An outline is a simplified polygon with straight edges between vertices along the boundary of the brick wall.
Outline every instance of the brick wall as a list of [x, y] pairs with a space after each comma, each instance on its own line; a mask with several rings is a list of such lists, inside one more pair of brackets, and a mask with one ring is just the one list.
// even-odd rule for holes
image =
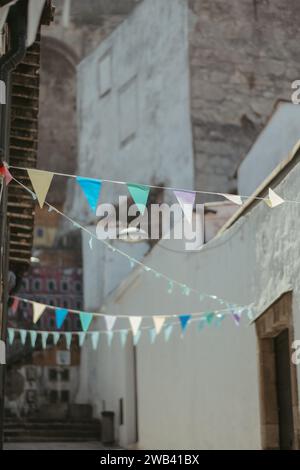
[[195, 155], [195, 184], [198, 189], [221, 191], [231, 191], [236, 188], [235, 173], [237, 167], [262, 129], [273, 109], [275, 102], [279, 99], [291, 100], [291, 81], [300, 78], [300, 63], [299, 28], [298, 21], [300, 10], [300, 2], [296, 0], [229, 0], [188, 0], [191, 12], [190, 52], [192, 115]]

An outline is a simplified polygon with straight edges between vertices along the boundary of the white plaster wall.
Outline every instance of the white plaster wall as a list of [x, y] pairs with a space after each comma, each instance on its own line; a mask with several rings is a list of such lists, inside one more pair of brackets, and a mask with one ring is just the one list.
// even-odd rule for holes
[[[143, 448], [230, 449], [255, 449], [261, 447], [260, 432], [258, 364], [255, 329], [245, 320], [240, 328], [236, 328], [231, 319], [227, 317], [221, 328], [207, 328], [199, 333], [192, 322], [185, 336], [181, 340], [179, 326], [175, 330], [168, 344], [160, 336], [153, 347], [144, 332], [137, 349], [139, 447]], [[300, 294], [300, 271], [297, 242], [300, 225], [298, 205], [287, 203], [271, 211], [262, 201], [254, 207], [221, 236], [208, 244], [197, 254], [176, 254], [165, 251], [158, 244], [147, 259], [148, 264], [189, 285], [202, 291], [214, 293], [231, 301], [242, 304], [255, 303], [257, 312], [262, 312], [282, 294], [292, 288], [295, 337], [300, 338], [299, 302]], [[188, 298], [177, 292], [171, 296], [167, 294], [165, 284], [146, 273], [142, 273], [137, 278], [133, 276], [122, 292], [118, 290], [108, 307], [109, 312], [120, 314], [141, 314], [187, 313], [201, 311], [207, 307], [191, 294]], [[285, 199], [292, 200], [297, 198], [300, 176], [300, 166], [298, 163], [275, 189]], [[300, 379], [300, 372], [298, 367], [298, 382]], [[117, 377], [114, 387], [118, 387]]]
[[300, 135], [300, 107], [291, 103], [279, 102], [267, 125], [260, 135], [239, 167], [238, 176], [238, 190], [241, 195], [251, 195], [257, 188], [269, 175], [276, 167], [281, 162], [285, 159], [294, 146], [299, 141]]
[[[188, 10], [185, 0], [144, 0], [133, 12], [92, 54], [82, 61], [78, 67], [79, 151], [78, 171], [80, 175], [140, 183], [162, 183], [179, 187], [193, 188], [193, 156], [190, 114], [190, 101], [188, 51]], [[125, 145], [120, 145], [120, 108], [119, 93], [123, 86], [136, 76], [137, 93], [136, 97], [137, 115], [136, 136]], [[110, 51], [112, 60], [111, 89], [105, 96], [100, 97], [99, 86], [99, 61]], [[85, 204], [79, 189], [75, 197], [72, 211], [73, 215], [86, 221]], [[102, 201], [115, 202], [122, 189], [118, 186], [104, 185]], [[130, 119], [130, 110], [133, 103], [128, 103], [128, 119]]]

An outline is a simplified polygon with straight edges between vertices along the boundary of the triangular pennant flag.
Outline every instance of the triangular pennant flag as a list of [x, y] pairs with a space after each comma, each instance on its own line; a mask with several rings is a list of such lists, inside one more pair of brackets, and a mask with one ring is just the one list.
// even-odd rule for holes
[[79, 338], [79, 346], [82, 347], [84, 343], [86, 335], [86, 333], [85, 332], [81, 332], [78, 334]]
[[269, 189], [269, 198], [268, 205], [272, 208], [274, 208], [284, 203], [285, 201], [270, 188]]
[[220, 194], [224, 197], [235, 204], [239, 205], [243, 205], [243, 203], [242, 199], [239, 195], [227, 194]]
[[16, 331], [10, 328], [8, 330], [8, 334], [9, 344], [12, 345], [14, 340], [15, 332]]
[[30, 331], [30, 339], [32, 348], [34, 348], [36, 343], [37, 336], [37, 332], [35, 331]]
[[193, 208], [195, 201], [196, 193], [194, 192], [182, 191], [174, 191], [174, 193], [177, 199], [186, 218], [191, 225], [192, 221], [193, 213]]
[[114, 334], [113, 331], [108, 331], [107, 335], [108, 345], [110, 348], [111, 346]]
[[32, 169], [27, 169], [28, 174], [30, 178], [32, 185], [40, 206], [42, 209], [48, 192], [54, 175], [54, 173], [40, 170]]
[[113, 328], [115, 324], [117, 317], [108, 315], [105, 316], [106, 327], [108, 331], [111, 331]]
[[43, 349], [46, 349], [47, 346], [48, 332], [42, 332], [41, 335], [42, 341], [42, 345]]
[[236, 326], [240, 326], [240, 324], [242, 313], [240, 312], [233, 312], [232, 315], [232, 317], [236, 325]]
[[83, 331], [86, 332], [89, 328], [90, 325], [93, 318], [93, 315], [89, 313], [85, 313], [81, 312], [79, 315]]
[[100, 336], [99, 332], [93, 332], [91, 335], [92, 344], [93, 350], [97, 350], [98, 345], [99, 341], [99, 336]]
[[142, 321], [142, 317], [138, 316], [132, 316], [134, 317], [129, 317], [129, 319], [132, 331], [134, 336], [136, 335], [138, 331]]
[[157, 335], [156, 330], [157, 329], [153, 328], [149, 330], [150, 343], [153, 344], [154, 344], [155, 340]]
[[101, 180], [85, 178], [81, 177], [77, 177], [76, 180], [80, 186], [87, 200], [92, 211], [96, 213], [98, 203], [100, 196], [102, 186], [102, 182]]
[[12, 312], [15, 314], [17, 312], [20, 301], [20, 299], [16, 298], [14, 298], [13, 303], [11, 307]]
[[4, 163], [0, 168], [0, 175], [2, 175], [4, 177], [6, 185], [8, 185], [11, 181], [13, 178], [8, 168], [6, 163]]
[[147, 186], [131, 184], [127, 184], [128, 189], [138, 209], [142, 215], [144, 214], [148, 199], [150, 190], [151, 189]]
[[72, 333], [70, 332], [66, 332], [64, 333], [66, 341], [66, 346], [68, 350], [70, 350], [72, 339]]
[[185, 332], [186, 329], [189, 321], [191, 317], [191, 315], [180, 315], [179, 318], [181, 326], [183, 332]]
[[215, 325], [216, 327], [220, 327], [224, 318], [224, 315], [222, 314], [217, 314], [215, 318]]
[[154, 324], [156, 333], [158, 335], [161, 331], [165, 322], [165, 317], [160, 316], [157, 316], [153, 317], [153, 319]]
[[206, 323], [206, 319], [207, 318], [204, 317], [200, 318], [200, 320], [198, 326], [198, 330], [201, 331], [204, 329]]
[[33, 323], [36, 324], [44, 312], [46, 308], [46, 306], [42, 304], [34, 302], [33, 301], [32, 307], [33, 305]]
[[210, 312], [211, 313], [208, 313], [205, 317], [207, 325], [210, 325], [208, 326], [212, 325], [213, 321], [215, 316], [214, 313]]
[[66, 309], [60, 308], [56, 308], [55, 310], [56, 320], [56, 324], [58, 329], [60, 329], [62, 326], [66, 317], [68, 314], [68, 310]]
[[120, 334], [121, 346], [124, 348], [126, 344], [128, 335], [128, 330], [124, 330], [120, 331]]
[[136, 347], [140, 339], [141, 335], [141, 331], [140, 330], [134, 335], [133, 340], [134, 347], [135, 345]]
[[20, 331], [19, 329], [20, 337], [22, 345], [25, 345], [26, 341], [27, 333], [27, 331], [23, 329], [21, 329]]
[[169, 325], [165, 328], [164, 333], [164, 338], [166, 342], [168, 342], [172, 333], [173, 329], [173, 325]]
[[56, 332], [52, 333], [54, 345], [58, 345], [57, 344], [60, 338], [60, 333]]

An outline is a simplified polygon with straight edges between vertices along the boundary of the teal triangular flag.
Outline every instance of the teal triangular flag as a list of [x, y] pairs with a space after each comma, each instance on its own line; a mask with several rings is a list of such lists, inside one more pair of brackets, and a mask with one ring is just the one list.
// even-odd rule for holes
[[93, 315], [89, 313], [85, 313], [81, 312], [79, 315], [83, 331], [86, 332], [89, 328], [90, 325], [93, 318]]
[[113, 331], [109, 331], [108, 333], [107, 331], [108, 346], [111, 347], [114, 334], [114, 332]]
[[200, 318], [200, 320], [198, 326], [198, 330], [201, 331], [204, 329], [206, 321], [206, 320], [205, 316], [204, 318]]
[[191, 315], [180, 315], [179, 318], [181, 326], [183, 332], [185, 332], [186, 329], [189, 321], [191, 317]]
[[156, 337], [157, 336], [155, 328], [149, 330], [150, 342], [152, 344], [154, 344]]
[[31, 344], [32, 348], [34, 348], [36, 343], [37, 336], [37, 332], [35, 331], [30, 331], [30, 336]]
[[58, 345], [57, 344], [60, 338], [60, 333], [56, 332], [54, 332], [53, 334], [52, 332], [54, 345]]
[[206, 318], [206, 321], [208, 325], [211, 325], [214, 319], [214, 315], [215, 317], [214, 313], [208, 313], [205, 318]]
[[128, 330], [124, 330], [120, 331], [120, 336], [121, 344], [123, 348], [125, 347], [128, 335]]
[[85, 332], [81, 332], [78, 334], [79, 338], [79, 346], [82, 347], [84, 343], [86, 335], [86, 333]]
[[224, 318], [224, 315], [222, 314], [218, 314], [217, 316], [216, 314], [215, 321], [215, 325], [216, 327], [220, 327]]
[[99, 339], [99, 332], [93, 332], [91, 335], [92, 344], [93, 350], [97, 350]]
[[173, 329], [173, 325], [167, 325], [164, 331], [164, 338], [166, 342], [168, 342], [172, 333]]
[[133, 343], [136, 347], [140, 339], [141, 335], [141, 331], [139, 329], [135, 335], [134, 335], [133, 339]]
[[57, 308], [55, 309], [56, 319], [56, 324], [58, 329], [60, 329], [61, 328], [66, 317], [68, 313], [68, 310], [66, 309], [61, 308]]
[[10, 346], [12, 344], [13, 344], [15, 334], [15, 330], [14, 330], [10, 328], [8, 330], [8, 337]]
[[146, 186], [133, 184], [127, 184], [128, 189], [135, 203], [142, 215], [144, 214], [147, 203], [150, 190], [150, 188]]
[[72, 339], [72, 333], [70, 332], [66, 332], [65, 335], [67, 349], [70, 350]]
[[42, 345], [43, 349], [46, 349], [47, 345], [48, 332], [47, 334], [47, 332], [43, 332], [41, 333], [42, 341]]
[[20, 337], [22, 345], [25, 345], [26, 341], [27, 333], [27, 331], [23, 329], [18, 331], [20, 332]]
[[80, 186], [85, 195], [86, 198], [92, 210], [96, 213], [98, 203], [100, 195], [102, 185], [102, 181], [100, 180], [85, 178], [81, 177], [77, 177], [76, 180]]

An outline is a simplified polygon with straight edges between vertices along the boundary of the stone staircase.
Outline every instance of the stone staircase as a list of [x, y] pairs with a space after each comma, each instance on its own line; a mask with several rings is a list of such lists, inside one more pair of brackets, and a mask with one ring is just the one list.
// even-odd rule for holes
[[30, 420], [20, 420], [13, 418], [6, 418], [5, 425], [4, 438], [5, 442], [77, 442], [100, 441], [101, 435], [101, 425], [99, 420], [94, 419], [87, 421], [76, 421], [68, 420], [68, 421]]

